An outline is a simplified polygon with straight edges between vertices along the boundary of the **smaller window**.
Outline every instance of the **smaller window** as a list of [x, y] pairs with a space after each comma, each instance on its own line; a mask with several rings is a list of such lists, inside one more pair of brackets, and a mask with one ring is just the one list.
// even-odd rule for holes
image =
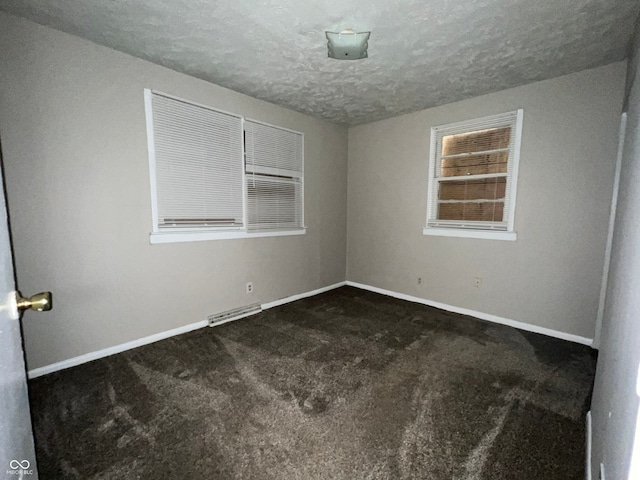
[[511, 240], [515, 240], [514, 221], [516, 189], [523, 111], [517, 111], [431, 128], [431, 137], [427, 215], [427, 224], [422, 233], [428, 235], [457, 236]]
[[284, 231], [304, 228], [303, 189], [304, 180], [303, 161], [303, 137], [301, 133], [247, 119], [244, 124], [245, 134], [245, 165], [247, 200], [247, 231]]

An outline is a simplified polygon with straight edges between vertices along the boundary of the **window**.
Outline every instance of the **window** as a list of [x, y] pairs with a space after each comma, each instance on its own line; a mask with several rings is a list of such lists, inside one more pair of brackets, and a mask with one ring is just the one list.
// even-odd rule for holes
[[517, 176], [523, 113], [521, 109], [513, 112], [431, 128], [431, 138], [427, 214], [427, 225], [422, 232], [426, 235], [459, 236], [466, 237], [515, 240], [514, 220]]
[[153, 226], [151, 243], [298, 234], [305, 233], [303, 218], [303, 134], [254, 121], [235, 114], [220, 111], [146, 89], [145, 96], [150, 167]]
[[245, 144], [246, 152], [245, 169], [246, 175], [248, 216], [247, 225], [249, 230], [294, 229], [303, 227], [303, 164], [302, 160], [303, 138], [299, 133], [249, 120], [245, 124]]

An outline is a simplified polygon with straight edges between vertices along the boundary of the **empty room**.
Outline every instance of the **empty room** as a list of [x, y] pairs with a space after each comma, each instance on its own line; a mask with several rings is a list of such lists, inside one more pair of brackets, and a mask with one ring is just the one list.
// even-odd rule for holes
[[4, 187], [0, 319], [0, 477], [10, 479], [220, 479], [639, 480], [640, 474], [640, 4], [637, 0], [321, 1], [0, 0], [0, 146]]

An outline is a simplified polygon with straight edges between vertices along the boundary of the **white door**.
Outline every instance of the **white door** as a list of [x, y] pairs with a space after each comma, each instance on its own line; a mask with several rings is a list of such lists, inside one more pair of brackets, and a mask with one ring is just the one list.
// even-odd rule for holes
[[20, 319], [16, 297], [13, 265], [7, 219], [7, 214], [2, 175], [0, 170], [0, 310], [0, 478], [13, 479], [38, 479], [27, 391], [26, 374], [24, 360], [20, 324]]

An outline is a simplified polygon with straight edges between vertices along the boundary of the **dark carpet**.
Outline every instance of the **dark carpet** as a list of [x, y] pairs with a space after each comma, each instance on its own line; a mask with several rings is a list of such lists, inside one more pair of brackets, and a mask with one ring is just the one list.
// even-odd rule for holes
[[32, 380], [30, 390], [41, 479], [347, 479], [576, 480], [584, 478], [584, 419], [594, 376], [595, 358], [590, 348], [344, 286], [337, 290], [268, 310], [258, 315], [214, 328], [200, 330]]

